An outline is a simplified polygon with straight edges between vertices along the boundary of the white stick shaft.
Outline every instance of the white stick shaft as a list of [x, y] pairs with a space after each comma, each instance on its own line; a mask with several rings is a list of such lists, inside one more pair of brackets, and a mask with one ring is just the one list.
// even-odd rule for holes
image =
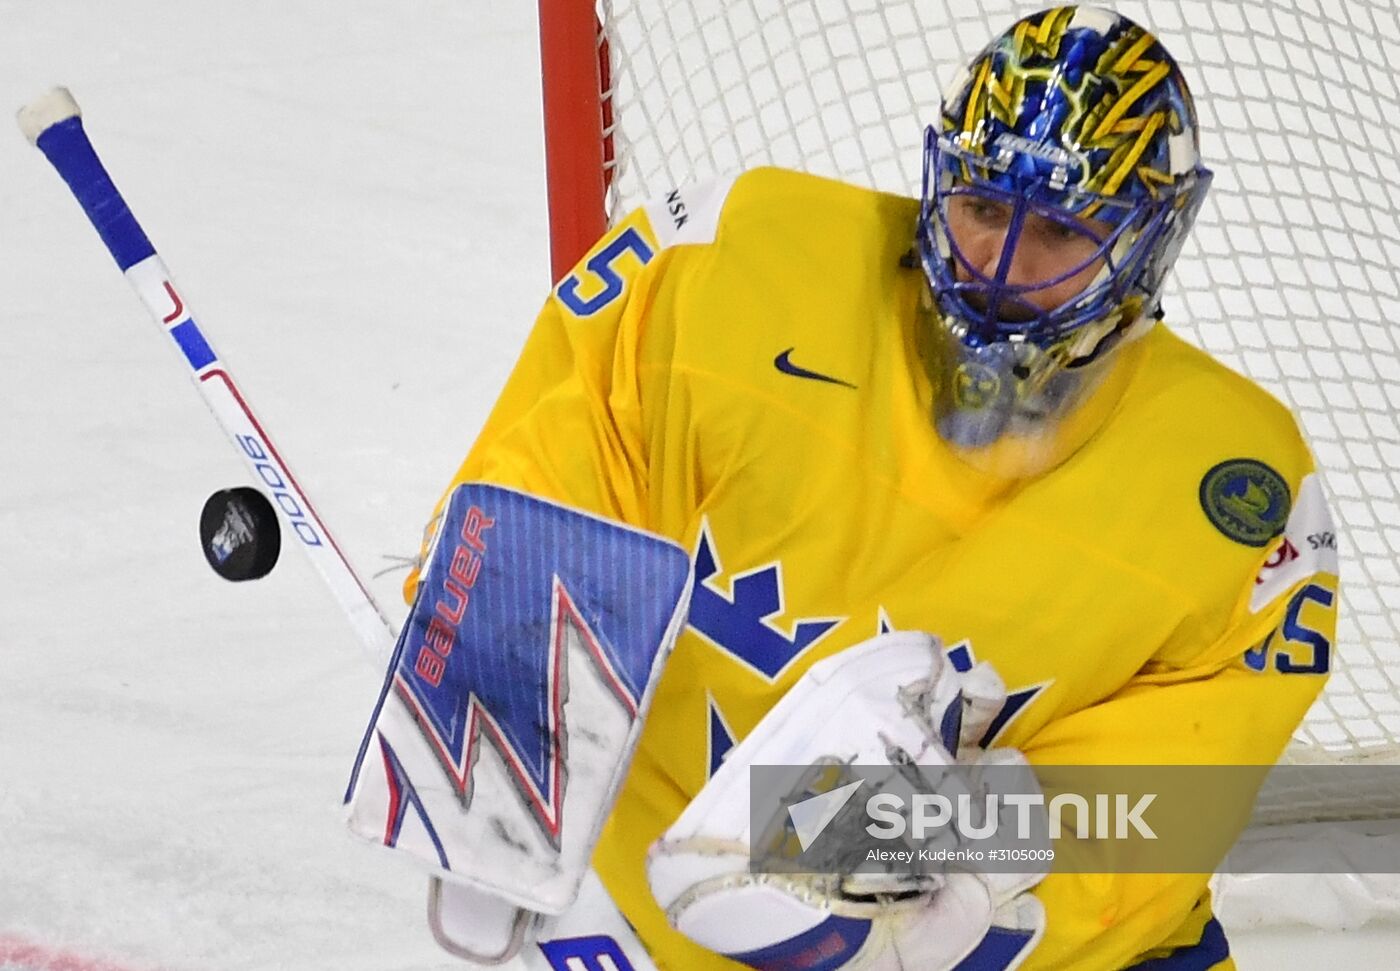
[[186, 307], [164, 264], [100, 162], [82, 126], [79, 108], [66, 89], [56, 89], [19, 112], [20, 128], [46, 155], [70, 188], [150, 314], [179, 350], [201, 395], [279, 511], [286, 529], [306, 552], [348, 618], [372, 660], [382, 669], [392, 652], [397, 635], [323, 522], [255, 415], [246, 398]]

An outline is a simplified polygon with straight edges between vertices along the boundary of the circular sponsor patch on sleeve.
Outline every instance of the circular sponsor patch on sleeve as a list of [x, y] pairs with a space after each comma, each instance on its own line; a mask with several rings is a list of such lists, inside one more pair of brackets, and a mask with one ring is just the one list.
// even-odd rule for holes
[[1200, 503], [1209, 521], [1229, 539], [1250, 547], [1262, 547], [1284, 531], [1291, 505], [1291, 496], [1288, 484], [1278, 472], [1258, 460], [1238, 458], [1224, 461], [1214, 466], [1204, 475], [1199, 488]]

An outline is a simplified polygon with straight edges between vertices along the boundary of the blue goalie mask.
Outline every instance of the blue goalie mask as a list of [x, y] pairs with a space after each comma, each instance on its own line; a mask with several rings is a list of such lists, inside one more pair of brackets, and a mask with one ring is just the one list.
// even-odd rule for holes
[[1154, 36], [1117, 13], [1090, 7], [1059, 7], [1024, 18], [986, 47], [946, 92], [939, 123], [926, 131], [922, 201], [915, 242], [928, 282], [925, 361], [934, 386], [934, 421], [942, 437], [973, 464], [1013, 476], [1036, 474], [1068, 457], [1099, 426], [1121, 386], [1105, 379], [1132, 355], [1119, 353], [1159, 317], [1161, 288], [1203, 201], [1212, 174], [1200, 164], [1194, 105], [1177, 65]]

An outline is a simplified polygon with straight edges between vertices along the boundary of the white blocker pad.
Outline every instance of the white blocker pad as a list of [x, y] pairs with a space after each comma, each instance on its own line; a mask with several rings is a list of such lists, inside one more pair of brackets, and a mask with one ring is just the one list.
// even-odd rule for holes
[[459, 944], [478, 955], [505, 956], [531, 935], [534, 914], [559, 915], [573, 903], [588, 868], [592, 850], [630, 760], [654, 686], [684, 619], [690, 586], [690, 559], [683, 548], [663, 538], [511, 490], [483, 484], [466, 484], [453, 491], [346, 792], [349, 826], [357, 835], [399, 850], [427, 866], [467, 898], [490, 897], [504, 905], [477, 906], [482, 926], [456, 929]]

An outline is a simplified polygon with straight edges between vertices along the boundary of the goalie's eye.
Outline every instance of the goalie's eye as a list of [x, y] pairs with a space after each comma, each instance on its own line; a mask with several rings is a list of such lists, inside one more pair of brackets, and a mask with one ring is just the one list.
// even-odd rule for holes
[[1012, 216], [1012, 207], [1006, 203], [975, 195], [954, 196], [952, 207], [957, 214], [983, 227], [996, 229], [1008, 227]]

